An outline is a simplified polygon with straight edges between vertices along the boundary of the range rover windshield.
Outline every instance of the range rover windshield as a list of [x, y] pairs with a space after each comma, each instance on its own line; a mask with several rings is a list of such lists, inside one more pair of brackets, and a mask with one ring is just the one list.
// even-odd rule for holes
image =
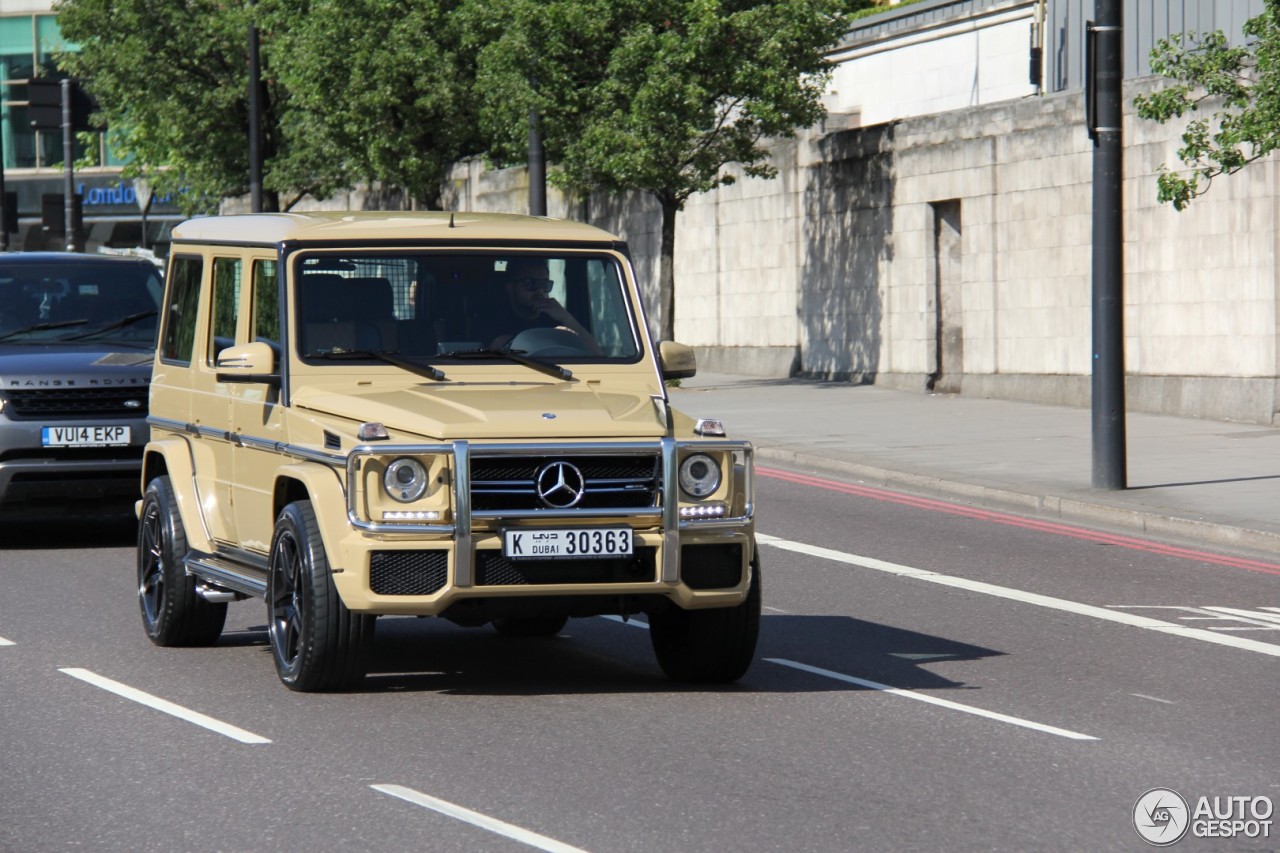
[[377, 360], [373, 354], [384, 353], [431, 363], [468, 363], [528, 359], [558, 363], [633, 362], [640, 357], [639, 333], [617, 260], [613, 256], [584, 253], [492, 252], [423, 253], [328, 252], [301, 254], [293, 269], [298, 308], [297, 347], [303, 359], [328, 360], [335, 354], [351, 354], [345, 361]]
[[55, 341], [91, 341], [132, 344], [149, 347], [154, 345], [159, 304], [163, 286], [159, 272], [150, 264], [121, 263], [116, 261], [57, 263], [6, 262], [0, 257], [0, 341], [8, 343], [45, 343]]

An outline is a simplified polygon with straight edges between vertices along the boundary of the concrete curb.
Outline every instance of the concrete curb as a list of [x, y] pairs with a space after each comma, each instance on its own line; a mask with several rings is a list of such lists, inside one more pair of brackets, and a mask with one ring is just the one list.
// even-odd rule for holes
[[798, 467], [842, 473], [856, 478], [870, 485], [904, 489], [922, 496], [956, 500], [983, 508], [1012, 511], [1055, 520], [1117, 528], [1152, 536], [1254, 551], [1280, 552], [1280, 534], [1204, 519], [1196, 519], [1128, 507], [1115, 503], [1016, 490], [1000, 485], [949, 479], [930, 473], [891, 469], [785, 447], [757, 447], [754, 452], [757, 460], [769, 460]]

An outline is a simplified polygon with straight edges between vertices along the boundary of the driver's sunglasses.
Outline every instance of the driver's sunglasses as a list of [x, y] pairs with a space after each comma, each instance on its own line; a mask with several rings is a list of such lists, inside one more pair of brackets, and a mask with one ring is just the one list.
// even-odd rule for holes
[[529, 292], [540, 291], [544, 293], [549, 293], [553, 286], [554, 282], [551, 278], [525, 277], [518, 280], [518, 282], [524, 290]]

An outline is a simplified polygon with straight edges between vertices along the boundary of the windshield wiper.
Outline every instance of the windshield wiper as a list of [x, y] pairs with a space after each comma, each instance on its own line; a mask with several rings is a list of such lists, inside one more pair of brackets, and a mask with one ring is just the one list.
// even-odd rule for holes
[[313, 358], [338, 360], [355, 359], [374, 359], [395, 366], [436, 381], [446, 381], [447, 377], [444, 372], [433, 366], [404, 358], [393, 352], [352, 349], [334, 349], [308, 353], [303, 358]]
[[477, 359], [504, 359], [523, 365], [560, 379], [567, 380], [572, 379], [573, 375], [571, 371], [559, 365], [538, 360], [526, 356], [524, 350], [484, 348], [450, 351], [433, 356], [437, 358]]
[[6, 340], [24, 334], [35, 332], [87, 324], [87, 318], [54, 322], [45, 322], [33, 324], [6, 332], [0, 335], [0, 340]]
[[117, 330], [134, 324], [140, 321], [157, 315], [158, 311], [153, 309], [128, 315], [118, 320], [84, 333], [67, 337], [62, 340], [79, 340], [91, 337], [99, 334]]

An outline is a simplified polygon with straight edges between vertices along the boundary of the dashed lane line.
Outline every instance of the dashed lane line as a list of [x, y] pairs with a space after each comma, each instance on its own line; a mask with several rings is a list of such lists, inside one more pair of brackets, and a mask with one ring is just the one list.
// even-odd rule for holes
[[764, 658], [769, 662], [838, 681], [848, 683], [936, 706], [1075, 740], [1098, 740], [1093, 736], [963, 704], [921, 693], [891, 686], [865, 679], [859, 678], [785, 659]]
[[392, 784], [372, 784], [371, 788], [378, 791], [533, 847], [552, 853], [586, 853], [583, 850], [531, 831], [404, 786]]
[[272, 742], [265, 738], [203, 714], [184, 707], [84, 669], [76, 668], [63, 668], [59, 671], [112, 693], [151, 708], [174, 716], [246, 744], [264, 744]]
[[1105, 608], [921, 569], [757, 533], [757, 541], [764, 545], [894, 575], [961, 589], [1092, 618], [1259, 653], [1280, 657], [1280, 646], [1234, 635], [1228, 635]]

